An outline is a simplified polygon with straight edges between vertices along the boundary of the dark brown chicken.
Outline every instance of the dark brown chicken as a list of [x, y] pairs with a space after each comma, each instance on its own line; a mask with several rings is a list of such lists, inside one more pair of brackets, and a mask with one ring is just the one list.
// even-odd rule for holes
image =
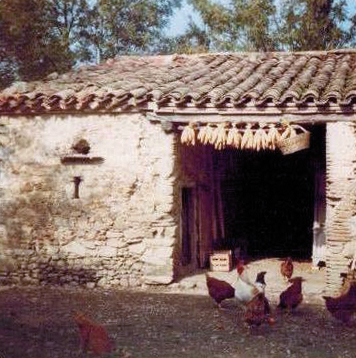
[[293, 272], [294, 268], [292, 260], [289, 256], [286, 260], [281, 263], [281, 265], [280, 270], [283, 277], [288, 280], [292, 277]]
[[280, 294], [280, 302], [278, 306], [278, 308], [285, 309], [285, 308], [289, 310], [296, 308], [302, 301], [303, 300], [302, 289], [302, 282], [305, 281], [302, 277], [295, 277], [291, 279], [289, 279], [289, 282], [293, 284], [287, 288], [287, 289]]
[[212, 298], [219, 308], [221, 308], [221, 302], [226, 299], [230, 298], [234, 298], [235, 293], [235, 289], [228, 283], [224, 281], [214, 278], [206, 274], [206, 281], [208, 289], [209, 294]]
[[356, 282], [351, 282], [348, 290], [346, 293], [334, 298], [327, 296], [323, 296], [325, 301], [326, 307], [333, 317], [345, 323], [349, 323], [352, 316], [356, 311]]
[[266, 322], [271, 325], [274, 323], [274, 319], [271, 316], [271, 311], [268, 299], [265, 297], [264, 293], [258, 293], [246, 306], [246, 311], [244, 317], [244, 321], [250, 326], [259, 326], [263, 323]]

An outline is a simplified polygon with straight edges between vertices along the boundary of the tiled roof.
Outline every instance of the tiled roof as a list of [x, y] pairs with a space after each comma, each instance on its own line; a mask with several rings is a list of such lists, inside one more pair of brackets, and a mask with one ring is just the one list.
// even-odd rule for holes
[[238, 107], [249, 103], [259, 107], [269, 103], [276, 106], [283, 106], [289, 103], [299, 106], [312, 103], [318, 106], [324, 106], [335, 103], [341, 106], [348, 106], [356, 102], [356, 50], [341, 50], [326, 52], [283, 53], [241, 53], [134, 57], [123, 56], [100, 65], [83, 67], [63, 75], [52, 74], [44, 80], [30, 83], [18, 82], [0, 93], [0, 112], [34, 112], [90, 110], [95, 111], [112, 111], [118, 108], [130, 108], [154, 103], [160, 106], [183, 106], [187, 104], [200, 107], [208, 104], [215, 107], [228, 105]]

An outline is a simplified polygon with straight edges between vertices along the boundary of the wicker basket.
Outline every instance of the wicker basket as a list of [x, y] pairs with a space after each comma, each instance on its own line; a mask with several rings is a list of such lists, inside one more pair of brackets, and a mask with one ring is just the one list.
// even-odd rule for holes
[[278, 142], [278, 146], [283, 155], [286, 155], [294, 153], [301, 150], [306, 149], [310, 147], [310, 132], [300, 126], [295, 126], [296, 130], [300, 130], [295, 137], [292, 137], [281, 140]]

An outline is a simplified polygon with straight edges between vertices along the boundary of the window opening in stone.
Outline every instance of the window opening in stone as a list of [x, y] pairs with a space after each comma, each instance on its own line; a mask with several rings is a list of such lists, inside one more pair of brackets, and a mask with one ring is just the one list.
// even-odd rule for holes
[[73, 178], [74, 186], [74, 193], [73, 198], [77, 199], [78, 197], [79, 199], [79, 186], [82, 181], [81, 177], [80, 176], [76, 176]]
[[89, 153], [91, 148], [87, 140], [83, 139], [80, 139], [79, 141], [72, 146], [73, 150], [79, 154], [83, 154], [85, 155]]

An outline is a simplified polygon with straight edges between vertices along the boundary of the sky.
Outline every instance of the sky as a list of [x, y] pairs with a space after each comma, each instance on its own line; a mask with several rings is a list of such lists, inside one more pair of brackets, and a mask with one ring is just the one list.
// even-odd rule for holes
[[193, 7], [190, 5], [185, 1], [183, 1], [183, 4], [181, 8], [177, 10], [176, 11], [171, 21], [170, 25], [166, 31], [167, 35], [172, 36], [180, 35], [184, 33], [187, 26], [189, 22], [189, 19], [191, 16], [194, 21], [199, 22], [199, 16], [196, 12], [195, 14]]
[[[167, 35], [172, 36], [180, 35], [184, 33], [187, 26], [189, 22], [189, 18], [192, 17], [193, 20], [198, 23], [201, 22], [197, 13], [195, 13], [192, 6], [188, 4], [186, 0], [184, 0], [181, 8], [177, 10], [173, 17], [169, 26], [166, 31]], [[356, 0], [347, 0], [349, 13], [356, 13]], [[218, 3], [228, 3], [230, 0], [214, 0]], [[279, 1], [283, 3], [283, 0], [277, 0], [277, 4]]]

